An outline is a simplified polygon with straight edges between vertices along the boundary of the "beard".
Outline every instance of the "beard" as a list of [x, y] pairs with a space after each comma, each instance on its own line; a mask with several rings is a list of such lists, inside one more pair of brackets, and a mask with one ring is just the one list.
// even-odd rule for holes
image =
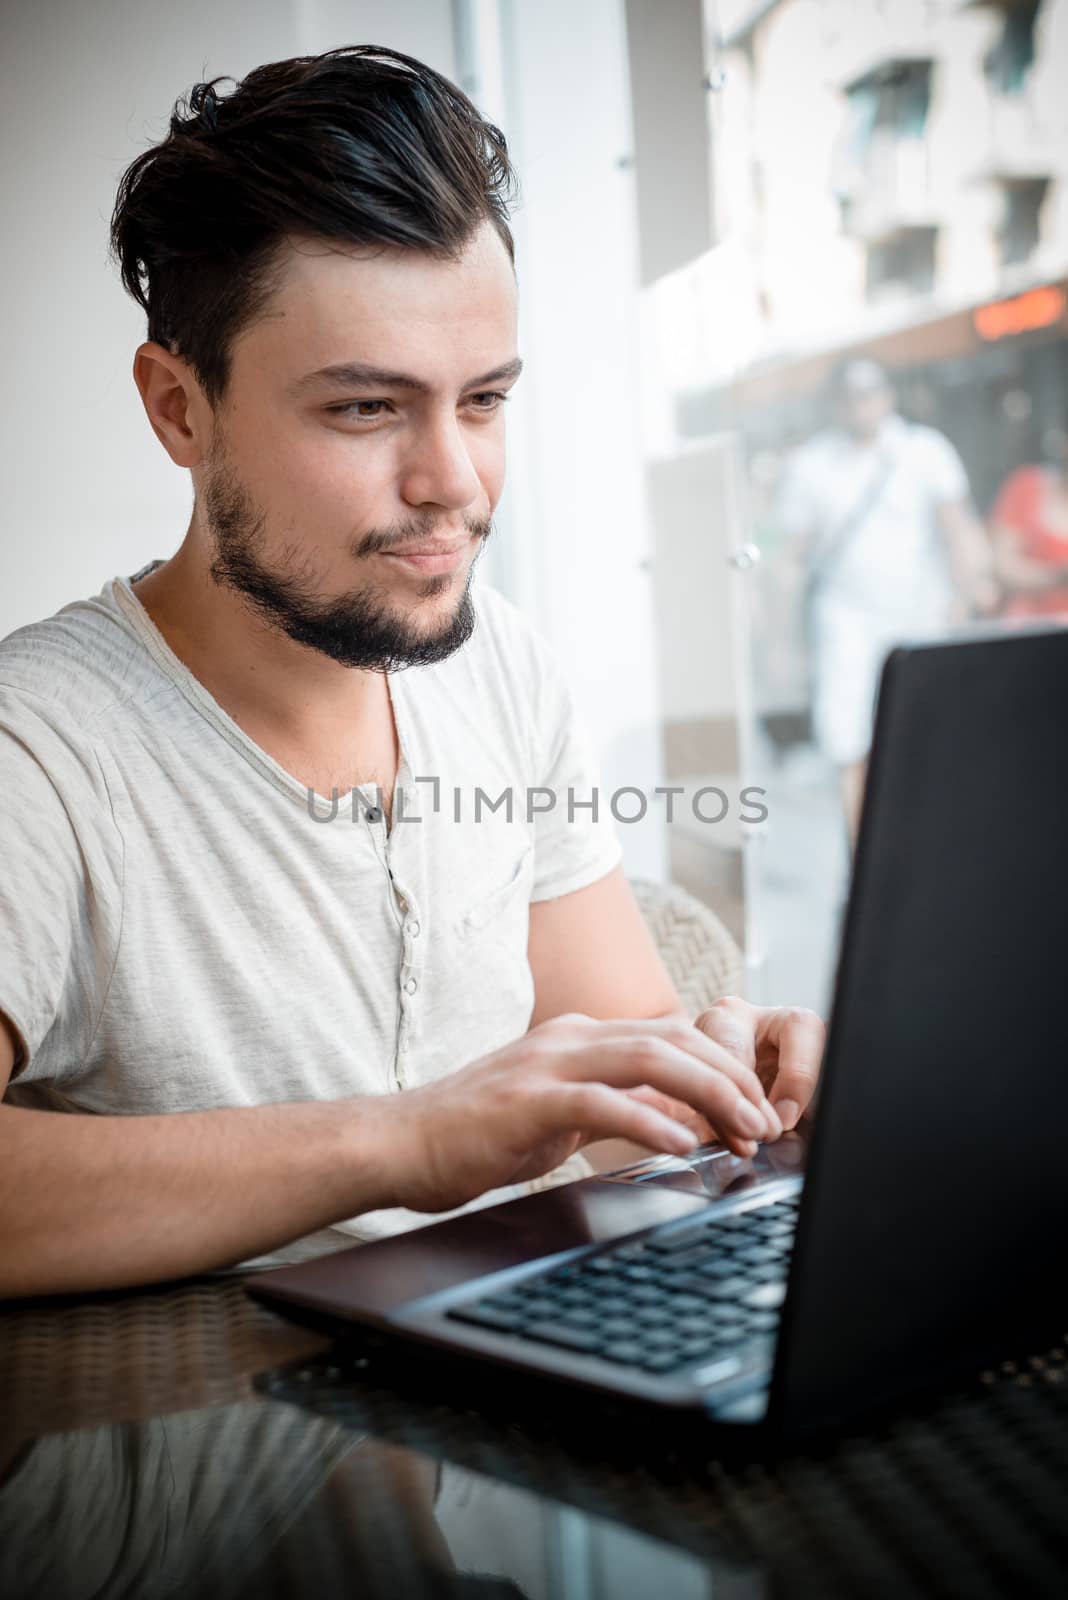
[[[212, 580], [237, 592], [262, 620], [296, 642], [317, 651], [344, 666], [369, 671], [391, 671], [443, 661], [467, 642], [475, 627], [475, 612], [470, 590], [476, 563], [492, 530], [492, 519], [464, 520], [466, 531], [480, 541], [455, 609], [431, 630], [390, 607], [387, 593], [372, 582], [325, 602], [317, 597], [308, 580], [291, 571], [277, 572], [260, 559], [266, 521], [220, 449], [215, 452], [205, 474], [204, 509], [215, 552], [209, 569]], [[370, 532], [352, 543], [352, 553], [358, 558], [426, 542], [432, 535], [433, 518], [424, 517]], [[446, 592], [455, 579], [449, 573], [428, 576], [416, 590], [417, 601], [429, 601]], [[300, 560], [299, 546], [290, 546], [286, 552], [295, 562]]]

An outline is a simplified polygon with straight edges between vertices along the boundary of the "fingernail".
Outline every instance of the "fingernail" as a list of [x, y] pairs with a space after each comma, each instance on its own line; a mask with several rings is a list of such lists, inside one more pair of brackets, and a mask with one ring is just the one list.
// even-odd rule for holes
[[778, 1102], [775, 1108], [784, 1130], [792, 1130], [801, 1116], [801, 1107], [796, 1101], [785, 1099]]
[[765, 1116], [768, 1130], [768, 1138], [774, 1140], [779, 1138], [784, 1131], [784, 1126], [775, 1107], [765, 1099], [761, 1105], [761, 1109]]
[[736, 1120], [741, 1129], [746, 1133], [760, 1139], [766, 1136], [768, 1129], [767, 1121], [760, 1111], [748, 1100], [743, 1096], [739, 1096], [736, 1111]]

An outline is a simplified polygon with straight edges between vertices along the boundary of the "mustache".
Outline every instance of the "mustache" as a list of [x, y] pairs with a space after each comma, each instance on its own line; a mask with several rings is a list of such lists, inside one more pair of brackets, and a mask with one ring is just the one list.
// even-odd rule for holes
[[[354, 544], [354, 554], [361, 558], [379, 553], [401, 551], [409, 546], [425, 544], [439, 537], [448, 542], [454, 542], [460, 530], [447, 531], [427, 519], [384, 529], [373, 529]], [[492, 517], [473, 519], [464, 518], [463, 532], [484, 542], [493, 530]]]

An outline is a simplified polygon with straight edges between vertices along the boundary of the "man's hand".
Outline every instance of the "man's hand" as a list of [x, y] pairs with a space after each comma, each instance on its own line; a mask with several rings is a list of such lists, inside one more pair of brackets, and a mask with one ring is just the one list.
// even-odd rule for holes
[[818, 1081], [826, 1040], [826, 1025], [816, 1012], [801, 1007], [780, 1008], [756, 1006], [734, 996], [721, 999], [697, 1017], [694, 1025], [756, 1073], [785, 1131], [793, 1129], [809, 1106]]
[[[766, 1137], [772, 1140], [795, 1127], [809, 1105], [817, 1083], [826, 1039], [825, 1023], [810, 1009], [760, 1007], [733, 996], [721, 999], [699, 1015], [691, 1026], [721, 1046], [731, 1057], [756, 1075], [772, 1106], [772, 1124]], [[632, 1097], [687, 1125], [703, 1144], [721, 1137], [715, 1126], [684, 1106], [680, 1106], [651, 1086], [632, 1091]]]
[[[691, 1151], [699, 1140], [679, 1115], [708, 1129], [740, 1155], [752, 1155], [759, 1139], [776, 1136], [781, 1127], [766, 1098], [752, 1061], [681, 1017], [607, 1021], [571, 1014], [550, 1019], [510, 1044], [435, 1083], [375, 1101], [394, 1204], [429, 1213], [452, 1209], [494, 1188], [525, 1181], [556, 1168], [586, 1142], [617, 1137], [676, 1156]], [[631, 1092], [643, 1085], [661, 1097], [661, 1105], [649, 1104]]]

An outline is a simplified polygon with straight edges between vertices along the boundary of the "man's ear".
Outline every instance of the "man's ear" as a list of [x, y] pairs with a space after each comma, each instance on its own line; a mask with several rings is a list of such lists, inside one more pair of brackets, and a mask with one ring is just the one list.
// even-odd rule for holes
[[155, 341], [146, 341], [135, 352], [132, 371], [150, 425], [176, 465], [188, 468], [198, 466], [204, 458], [211, 435], [212, 412], [188, 363]]

